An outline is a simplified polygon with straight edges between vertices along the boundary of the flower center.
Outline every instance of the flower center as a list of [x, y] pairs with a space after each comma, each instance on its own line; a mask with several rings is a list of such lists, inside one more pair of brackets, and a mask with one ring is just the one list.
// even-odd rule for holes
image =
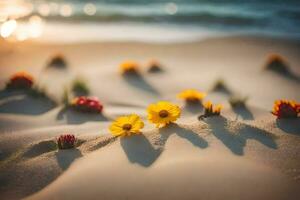
[[159, 112], [159, 116], [162, 118], [164, 118], [168, 117], [169, 113], [167, 110], [162, 110]]
[[131, 124], [124, 124], [122, 128], [123, 128], [123, 130], [127, 131], [131, 130], [132, 126]]

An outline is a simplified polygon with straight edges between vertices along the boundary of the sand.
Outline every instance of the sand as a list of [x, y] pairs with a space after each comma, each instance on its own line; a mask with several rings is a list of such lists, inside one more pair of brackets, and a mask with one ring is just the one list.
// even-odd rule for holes
[[[300, 166], [299, 156], [300, 150], [300, 123], [298, 119], [278, 120], [270, 113], [274, 100], [284, 98], [300, 101], [299, 86], [299, 79], [289, 77], [273, 71], [264, 70], [264, 64], [269, 53], [273, 52], [284, 55], [295, 78], [300, 76], [299, 41], [282, 40], [273, 38], [245, 37], [214, 38], [195, 42], [185, 43], [155, 44], [131, 42], [116, 42], [65, 44], [52, 44], [28, 42], [18, 43], [8, 43], [0, 42], [0, 83], [1, 89], [11, 74], [18, 70], [26, 70], [34, 75], [39, 86], [45, 89], [50, 98], [42, 99], [30, 97], [22, 93], [14, 93], [0, 92], [0, 189], [1, 199], [17, 199], [21, 198], [34, 199], [295, 199], [299, 196]], [[85, 79], [93, 95], [98, 97], [104, 105], [103, 116], [84, 114], [64, 109], [60, 102], [64, 91], [76, 76]], [[177, 124], [158, 130], [146, 121], [146, 106], [159, 100], [168, 100], [178, 104], [182, 109], [182, 115]], [[225, 105], [221, 116], [198, 121], [197, 116], [203, 112], [201, 106], [185, 104], [176, 98], [177, 93], [186, 88], [193, 88], [208, 92], [208, 99]], [[110, 136], [107, 127], [115, 117], [131, 113], [140, 114], [146, 123], [143, 135], [126, 138], [114, 138]], [[82, 143], [77, 149], [58, 151], [54, 141], [56, 137], [65, 132], [74, 133]], [[141, 76], [133, 78], [123, 78], [118, 72], [118, 63], [130, 59], [142, 63]], [[249, 96], [248, 107], [240, 109], [232, 109], [227, 101], [231, 93]], [[65, 69], [55, 69], [47, 67], [50, 58], [59, 52], [65, 55], [68, 65]], [[153, 58], [161, 62], [164, 71], [154, 73], [147, 72], [147, 62]], [[224, 80], [231, 92], [211, 91], [212, 86], [219, 77]]]

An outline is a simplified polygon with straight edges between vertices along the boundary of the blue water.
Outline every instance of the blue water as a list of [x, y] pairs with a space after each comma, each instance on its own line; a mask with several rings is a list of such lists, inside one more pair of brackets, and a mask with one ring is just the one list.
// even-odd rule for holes
[[[90, 22], [110, 24], [117, 23], [133, 23], [146, 25], [149, 24], [175, 26], [181, 28], [199, 28], [217, 31], [230, 31], [249, 32], [289, 36], [294, 37], [300, 37], [300, 0], [205, 0], [111, 0], [55, 0], [52, 2], [67, 3], [73, 6], [73, 14], [70, 18], [65, 18], [57, 16], [50, 16], [48, 20], [57, 20], [74, 22], [78, 21], [83, 22]], [[95, 15], [89, 16], [84, 13], [82, 8], [87, 3], [94, 3], [97, 7], [97, 11]], [[33, 0], [33, 2], [49, 2], [51, 1]]]

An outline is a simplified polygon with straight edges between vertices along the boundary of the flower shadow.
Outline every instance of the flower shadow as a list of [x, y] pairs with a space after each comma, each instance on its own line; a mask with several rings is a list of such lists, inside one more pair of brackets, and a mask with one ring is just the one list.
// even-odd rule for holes
[[276, 122], [277, 127], [281, 129], [283, 131], [287, 133], [293, 134], [300, 135], [300, 119], [298, 118], [294, 119], [277, 119]]
[[59, 150], [59, 151], [55, 153], [56, 159], [61, 169], [65, 170], [77, 159], [83, 156], [79, 149], [68, 149], [66, 150]]
[[247, 139], [253, 139], [258, 141], [268, 147], [273, 149], [277, 149], [277, 145], [274, 140], [270, 133], [258, 128], [243, 124], [238, 124], [238, 126], [237, 130], [231, 130], [228, 126], [231, 121], [230, 121], [225, 118], [221, 116], [217, 116], [219, 117], [211, 117], [204, 120], [209, 126], [212, 130], [212, 132], [216, 138], [218, 138], [225, 146], [231, 150], [231, 152], [237, 155], [244, 155], [244, 148], [246, 144]]
[[160, 138], [160, 144], [162, 144], [164, 146], [169, 137], [173, 134], [175, 134], [178, 136], [187, 140], [192, 144], [197, 147], [203, 149], [207, 147], [208, 147], [208, 142], [202, 138], [196, 133], [190, 130], [179, 126], [178, 124], [172, 123], [167, 126], [160, 129], [159, 128]]
[[27, 115], [38, 115], [43, 114], [47, 112], [56, 107], [56, 103], [51, 99], [45, 96], [43, 97], [34, 97], [30, 95], [29, 95], [27, 91], [1, 91], [0, 98], [1, 99], [0, 104], [0, 113], [22, 114]]
[[105, 116], [103, 114], [87, 113], [80, 112], [76, 111], [75, 110], [68, 107], [63, 107], [58, 113], [56, 117], [57, 120], [63, 120], [65, 119], [68, 124], [81, 124], [90, 121], [108, 121], [109, 119]]
[[150, 93], [158, 96], [159, 94], [159, 92], [142, 77], [143, 76], [137, 73], [124, 73], [123, 76], [124, 80], [130, 85], [139, 89]]
[[268, 64], [265, 68], [265, 69], [270, 71], [283, 77], [287, 79], [293, 80], [298, 82], [300, 81], [300, 77], [291, 70], [289, 65], [286, 63], [279, 60], [274, 60]]
[[131, 163], [136, 163], [144, 167], [148, 167], [151, 166], [160, 155], [162, 153], [162, 149], [158, 148], [155, 148], [143, 134], [138, 134], [140, 135], [133, 135], [129, 137], [121, 137], [120, 140], [121, 145], [128, 159]]
[[251, 112], [247, 107], [248, 106], [235, 106], [232, 108], [236, 115], [237, 114], [239, 116], [240, 116], [245, 120], [253, 120], [254, 118], [253, 114]]
[[196, 114], [201, 113], [203, 111], [203, 107], [200, 101], [193, 102], [187, 101], [185, 104], [184, 109], [191, 113]]

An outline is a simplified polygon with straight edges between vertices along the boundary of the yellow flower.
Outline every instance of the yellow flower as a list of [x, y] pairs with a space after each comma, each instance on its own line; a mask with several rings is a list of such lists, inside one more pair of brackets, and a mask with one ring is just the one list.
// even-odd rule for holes
[[120, 64], [120, 70], [121, 74], [130, 73], [137, 73], [138, 71], [139, 66], [138, 63], [137, 63], [133, 61], [127, 61]]
[[177, 120], [180, 116], [181, 111], [179, 107], [169, 102], [163, 101], [157, 102], [159, 103], [149, 105], [148, 109], [147, 107], [148, 116], [148, 120], [152, 123], [156, 124], [157, 127], [166, 125]]
[[213, 105], [211, 101], [207, 101], [203, 106], [204, 106], [205, 110], [204, 116], [207, 117], [216, 115], [220, 115], [221, 110], [223, 107], [223, 106], [219, 104], [215, 105]]
[[200, 92], [194, 89], [188, 89], [186, 90], [185, 90], [178, 94], [177, 97], [184, 100], [189, 101], [201, 101], [206, 95], [206, 93]]
[[139, 134], [141, 129], [144, 127], [144, 123], [143, 122], [138, 115], [134, 114], [133, 114], [126, 116], [122, 116], [118, 118], [113, 122], [109, 128], [110, 132], [115, 136], [129, 136], [133, 134]]
[[220, 114], [221, 110], [222, 110], [223, 106], [219, 104], [215, 105], [215, 106], [213, 110], [213, 113], [218, 114]]

